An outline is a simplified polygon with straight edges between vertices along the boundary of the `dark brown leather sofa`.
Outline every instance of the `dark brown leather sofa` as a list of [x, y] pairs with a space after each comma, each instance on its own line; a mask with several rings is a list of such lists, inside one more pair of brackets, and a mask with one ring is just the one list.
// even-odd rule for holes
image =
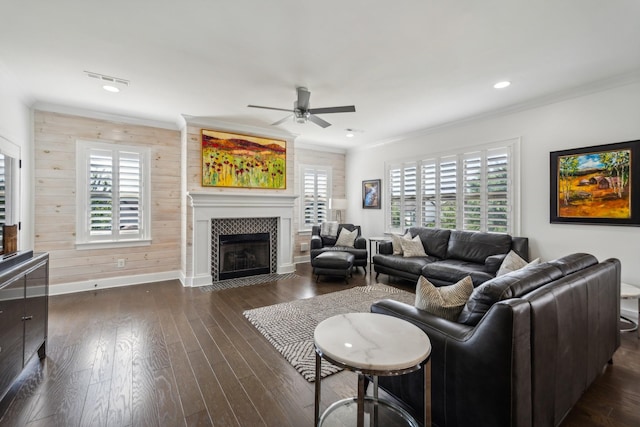
[[381, 242], [378, 247], [378, 253], [372, 258], [377, 280], [380, 273], [415, 281], [422, 275], [436, 286], [450, 285], [470, 274], [475, 286], [493, 278], [507, 254], [511, 249], [524, 259], [528, 261], [528, 239], [524, 237], [514, 237], [504, 234], [478, 232], [421, 227], [413, 227], [408, 229], [412, 237], [420, 236], [427, 257], [405, 257], [401, 255], [394, 255], [391, 241]]
[[[566, 415], [611, 359], [620, 342], [618, 323], [620, 311], [620, 263], [616, 258], [600, 262], [591, 255], [578, 253], [499, 277], [476, 288], [457, 322], [442, 319], [397, 301], [383, 300], [372, 305], [371, 311], [399, 317], [416, 325], [426, 332], [432, 343], [432, 416], [434, 425], [441, 427], [467, 426], [482, 427], [558, 426]], [[404, 376], [378, 378], [380, 386], [402, 402], [420, 419], [423, 409], [423, 374], [421, 370]]]

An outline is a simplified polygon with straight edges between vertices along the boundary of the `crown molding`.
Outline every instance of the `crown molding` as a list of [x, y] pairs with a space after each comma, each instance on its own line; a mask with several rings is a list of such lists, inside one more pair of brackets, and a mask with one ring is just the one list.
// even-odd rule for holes
[[107, 121], [121, 123], [159, 128], [171, 130], [180, 130], [179, 122], [173, 123], [137, 117], [128, 116], [105, 112], [50, 103], [36, 102], [31, 108], [36, 110], [71, 115]]

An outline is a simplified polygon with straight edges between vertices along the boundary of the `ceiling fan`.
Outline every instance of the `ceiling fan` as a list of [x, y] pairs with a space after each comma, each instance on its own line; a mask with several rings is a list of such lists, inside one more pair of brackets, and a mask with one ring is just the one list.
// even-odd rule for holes
[[[308, 89], [304, 87], [297, 87], [297, 100], [294, 102], [293, 109], [286, 109], [253, 105], [248, 105], [248, 107], [274, 110], [292, 112], [297, 123], [304, 123], [310, 121], [324, 128], [332, 125], [330, 123], [316, 116], [316, 114], [356, 112], [355, 106], [325, 107], [327, 108], [309, 108], [310, 93]], [[279, 125], [288, 119], [292, 115], [289, 115], [284, 118], [271, 124], [273, 125]]]

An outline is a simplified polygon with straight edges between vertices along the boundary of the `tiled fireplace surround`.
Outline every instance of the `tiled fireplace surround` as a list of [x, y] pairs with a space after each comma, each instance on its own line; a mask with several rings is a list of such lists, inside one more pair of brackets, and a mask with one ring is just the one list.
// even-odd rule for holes
[[[185, 286], [202, 286], [209, 285], [216, 279], [212, 275], [212, 221], [219, 219], [236, 219], [275, 218], [277, 223], [277, 262], [275, 266], [278, 274], [290, 273], [295, 271], [295, 265], [293, 261], [293, 214], [294, 202], [297, 196], [242, 193], [219, 193], [190, 192], [188, 196], [189, 213], [192, 227], [186, 232], [190, 233], [191, 251], [187, 250], [186, 257], [187, 273], [183, 282]], [[263, 221], [240, 221], [232, 221], [234, 228], [245, 222], [252, 228]], [[255, 232], [251, 228], [248, 232]]]

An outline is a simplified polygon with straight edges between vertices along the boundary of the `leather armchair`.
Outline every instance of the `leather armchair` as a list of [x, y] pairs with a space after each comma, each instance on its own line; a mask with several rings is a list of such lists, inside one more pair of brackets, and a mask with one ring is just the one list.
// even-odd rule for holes
[[339, 235], [342, 228], [352, 231], [357, 230], [357, 237], [354, 243], [354, 247], [335, 246], [337, 238], [333, 238], [320, 235], [321, 226], [312, 226], [312, 234], [310, 242], [310, 255], [312, 260], [321, 253], [328, 251], [339, 251], [348, 252], [354, 255], [354, 267], [362, 267], [366, 275], [366, 268], [368, 260], [367, 241], [361, 234], [361, 229], [359, 225], [347, 224], [339, 224], [337, 235]]

